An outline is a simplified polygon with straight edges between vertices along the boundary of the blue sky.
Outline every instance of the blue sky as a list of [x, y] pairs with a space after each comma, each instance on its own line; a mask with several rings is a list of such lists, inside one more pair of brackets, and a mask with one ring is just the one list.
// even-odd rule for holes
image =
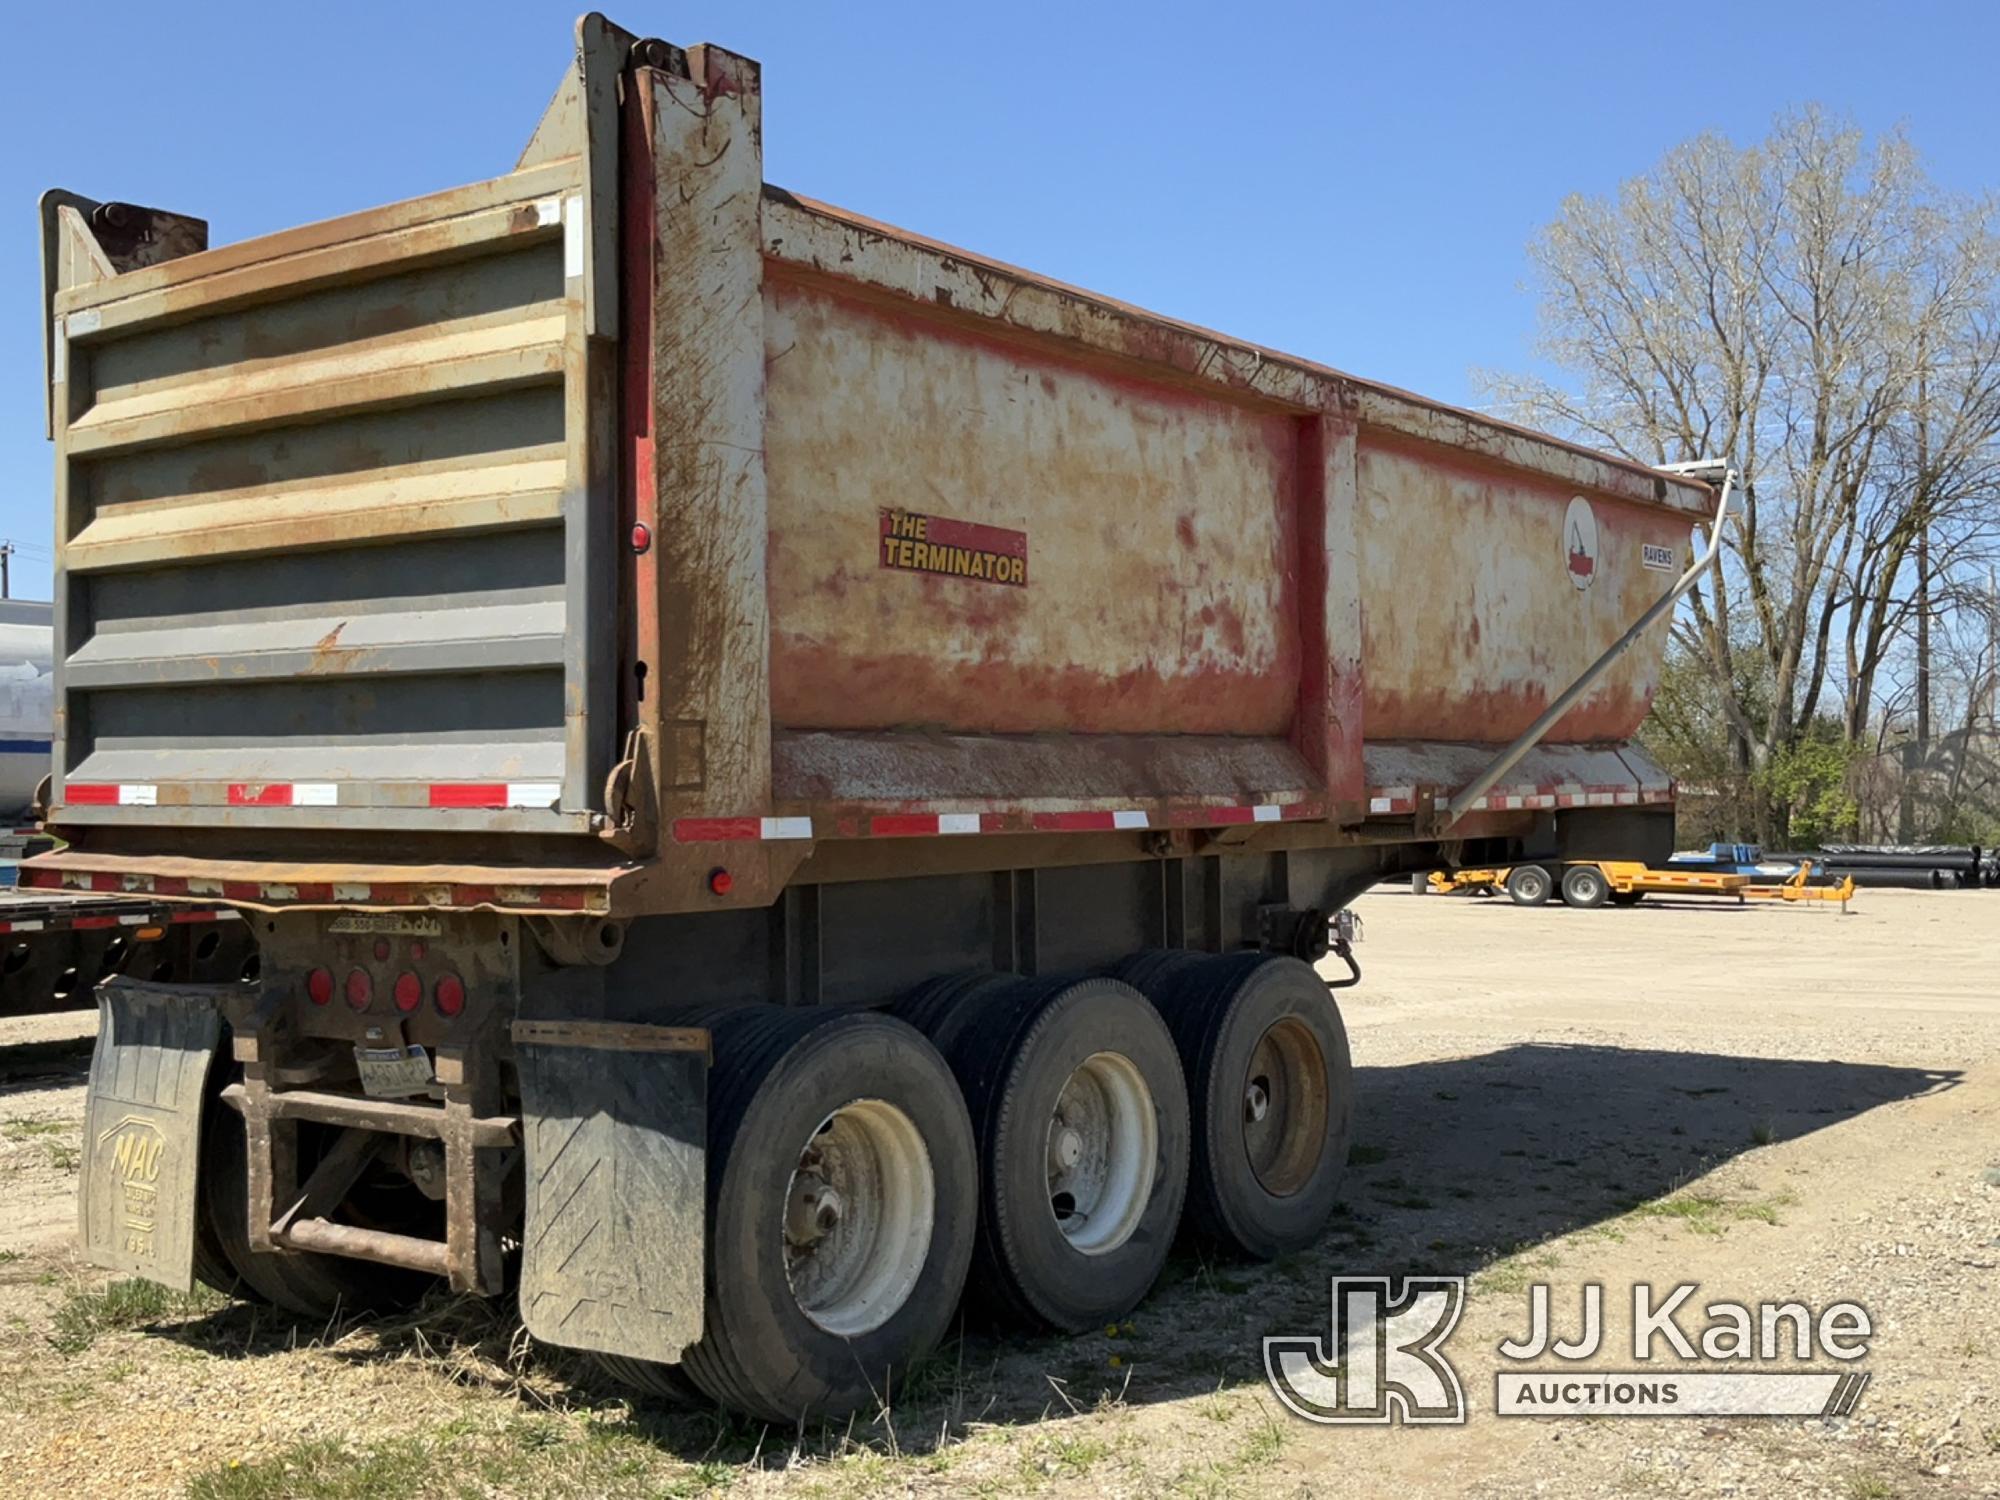
[[[1780, 108], [1817, 99], [1874, 131], [1904, 124], [1945, 186], [1970, 192], [2000, 186], [2000, 111], [1991, 74], [2000, 49], [2000, 5], [1789, 0], [1766, 4], [1184, 5], [731, 4], [678, 0], [610, 8], [620, 25], [682, 43], [712, 39], [765, 64], [767, 176], [794, 190], [1171, 314], [1447, 400], [1476, 401], [1470, 370], [1528, 364], [1533, 321], [1523, 246], [1569, 192], [1603, 193], [1705, 127], [1751, 140]], [[17, 596], [48, 595], [51, 454], [44, 439], [36, 196], [51, 185], [205, 215], [217, 244], [499, 173], [509, 167], [565, 65], [575, 5], [444, 0], [295, 7], [209, 2], [93, 7], [87, 34], [59, 7], [26, 8], [2, 19], [9, 122], [0, 185], [13, 230], [0, 244], [0, 533], [27, 548], [14, 562]]]

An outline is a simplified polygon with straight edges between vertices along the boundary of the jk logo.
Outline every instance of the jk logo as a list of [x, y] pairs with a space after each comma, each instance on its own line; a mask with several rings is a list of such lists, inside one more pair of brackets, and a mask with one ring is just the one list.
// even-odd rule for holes
[[1266, 1337], [1263, 1356], [1268, 1380], [1278, 1399], [1297, 1416], [1322, 1424], [1464, 1424], [1467, 1413], [1459, 1377], [1440, 1349], [1461, 1316], [1465, 1293], [1464, 1277], [1414, 1276], [1401, 1279], [1399, 1292], [1392, 1297], [1390, 1278], [1332, 1278], [1330, 1337]]

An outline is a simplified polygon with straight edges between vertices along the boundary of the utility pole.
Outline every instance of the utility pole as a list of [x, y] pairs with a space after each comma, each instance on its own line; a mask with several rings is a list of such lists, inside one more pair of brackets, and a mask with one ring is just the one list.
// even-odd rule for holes
[[0, 599], [11, 599], [10, 574], [11, 557], [16, 549], [12, 541], [0, 541]]
[[1920, 335], [1917, 386], [1917, 473], [1920, 489], [1917, 501], [1918, 534], [1916, 540], [1917, 592], [1916, 734], [1921, 758], [1928, 759], [1931, 735], [1931, 585], [1929, 547], [1929, 513], [1931, 497], [1931, 478], [1928, 471], [1927, 369], [1923, 361], [1923, 341]]

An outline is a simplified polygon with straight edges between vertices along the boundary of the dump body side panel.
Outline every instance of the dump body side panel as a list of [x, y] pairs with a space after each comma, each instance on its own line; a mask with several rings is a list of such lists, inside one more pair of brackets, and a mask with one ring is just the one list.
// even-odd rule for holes
[[[1365, 428], [1358, 461], [1367, 733], [1370, 740], [1510, 740], [1664, 591], [1689, 561], [1689, 518], [1677, 512], [1577, 489], [1549, 478], [1497, 466], [1474, 455]], [[1665, 641], [1664, 629], [1632, 649], [1550, 733], [1549, 743], [1623, 740], [1639, 726], [1656, 688]]]
[[772, 477], [773, 720], [786, 729], [863, 729], [927, 724], [947, 731], [1284, 735], [1293, 717], [1299, 669], [1296, 496], [1300, 419], [1214, 394], [1114, 378], [1049, 348], [1010, 344], [918, 314], [777, 281], [766, 310], [769, 409], [766, 449]]

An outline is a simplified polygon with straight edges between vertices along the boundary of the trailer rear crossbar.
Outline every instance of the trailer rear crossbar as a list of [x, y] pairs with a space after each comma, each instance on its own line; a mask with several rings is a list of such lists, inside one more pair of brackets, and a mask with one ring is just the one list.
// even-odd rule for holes
[[[521, 1144], [521, 1124], [518, 1115], [477, 1115], [450, 1096], [440, 1105], [305, 1089], [275, 1091], [255, 1080], [226, 1085], [220, 1097], [243, 1116], [249, 1157], [250, 1240], [253, 1250], [310, 1252], [360, 1259], [446, 1278], [454, 1291], [496, 1294], [503, 1280], [498, 1236], [490, 1230], [491, 1210], [504, 1175], [502, 1154]], [[441, 1143], [446, 1237], [440, 1240], [335, 1222], [327, 1217], [393, 1136]], [[302, 1187], [297, 1184], [297, 1143], [292, 1133], [301, 1121], [338, 1127], [343, 1133], [319, 1161]]]

